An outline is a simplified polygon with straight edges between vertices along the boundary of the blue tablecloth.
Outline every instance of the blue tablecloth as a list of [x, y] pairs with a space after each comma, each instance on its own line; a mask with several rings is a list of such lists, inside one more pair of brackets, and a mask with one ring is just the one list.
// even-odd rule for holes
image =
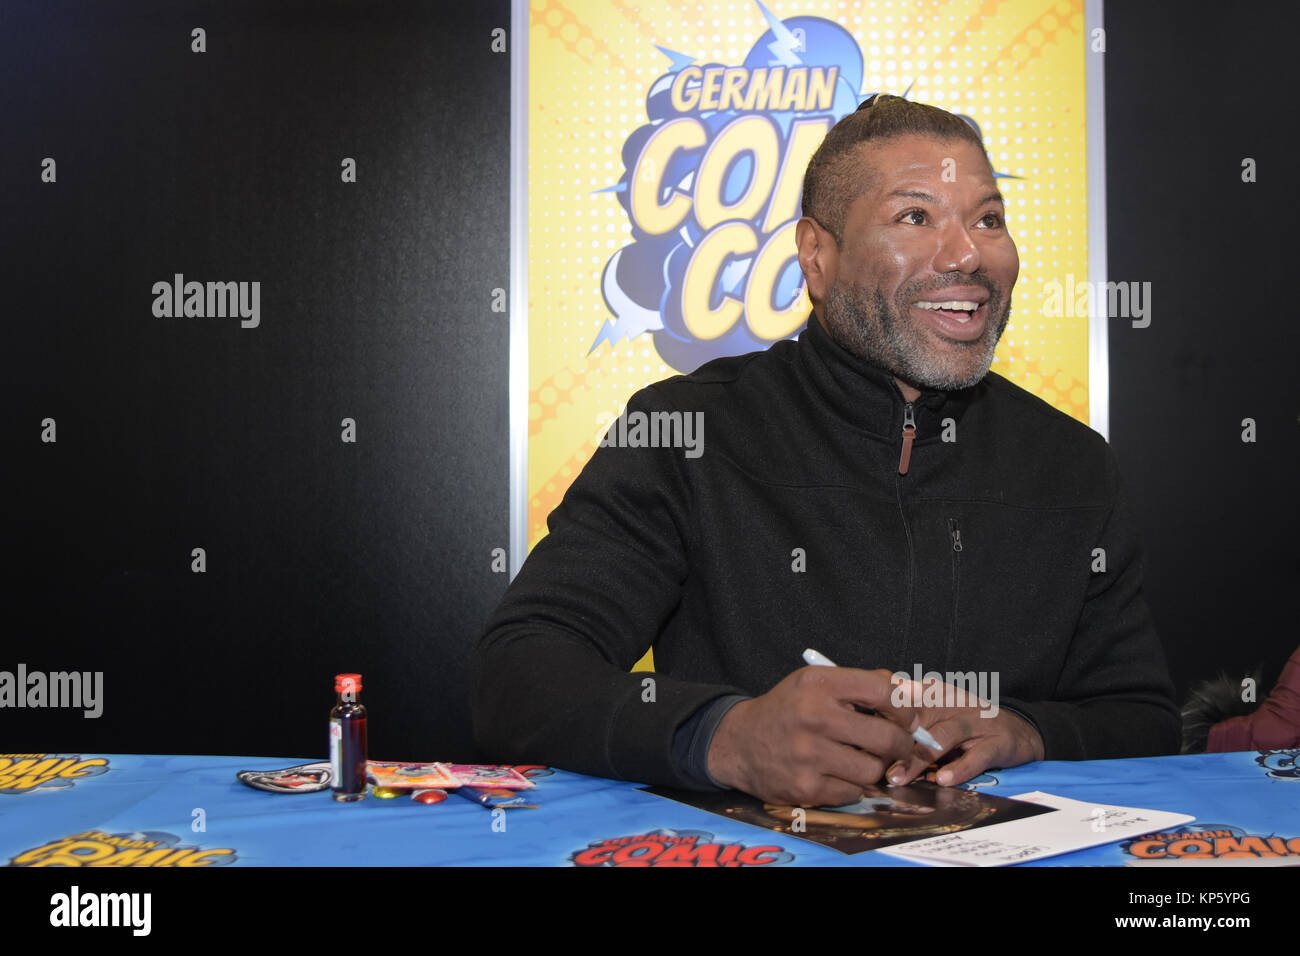
[[[639, 791], [638, 785], [558, 771], [534, 770], [536, 810], [512, 810], [496, 814], [454, 796], [436, 805], [420, 805], [407, 798], [338, 804], [327, 793], [275, 794], [254, 790], [237, 781], [235, 771], [278, 769], [310, 761], [288, 758], [68, 754], [0, 756], [0, 859], [14, 866], [82, 861], [99, 865], [233, 866], [442, 865], [564, 865], [655, 860], [657, 843], [668, 847], [683, 836], [691, 840], [692, 853], [669, 854], [677, 859], [722, 859], [744, 866], [914, 866], [873, 851], [849, 856], [786, 834], [751, 826]], [[1196, 822], [1177, 828], [1178, 836], [1106, 845], [1026, 865], [1112, 866], [1227, 854], [1300, 857], [1300, 750], [1082, 762], [1044, 762], [983, 775], [971, 785], [1002, 797], [1037, 790], [1086, 801], [1194, 814]], [[59, 755], [63, 774], [39, 786], [15, 791], [4, 773], [21, 759], [43, 761]], [[739, 845], [739, 849], [698, 851], [710, 843]]]

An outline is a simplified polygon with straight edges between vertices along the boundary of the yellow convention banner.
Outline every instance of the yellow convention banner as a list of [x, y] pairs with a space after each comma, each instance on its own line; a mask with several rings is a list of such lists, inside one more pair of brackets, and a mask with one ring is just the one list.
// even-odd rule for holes
[[829, 127], [874, 92], [902, 95], [962, 114], [981, 134], [1007, 205], [1007, 221], [1022, 261], [1009, 321], [993, 369], [1083, 422], [1089, 421], [1089, 325], [1087, 311], [1046, 306], [1054, 285], [1089, 273], [1085, 0], [818, 0], [760, 3], [755, 0], [529, 0], [526, 13], [526, 245], [527, 365], [526, 539], [529, 549], [545, 534], [547, 518], [634, 391], [719, 356], [747, 352], [798, 334], [810, 312], [792, 238], [805, 166]]

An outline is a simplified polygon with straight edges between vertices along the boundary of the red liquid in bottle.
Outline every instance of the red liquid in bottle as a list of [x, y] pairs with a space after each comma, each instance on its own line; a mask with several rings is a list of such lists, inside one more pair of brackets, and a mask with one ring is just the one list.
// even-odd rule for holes
[[332, 794], [335, 801], [349, 802], [364, 799], [367, 780], [367, 723], [365, 707], [358, 702], [361, 680], [360, 674], [339, 674], [335, 680], [337, 702], [330, 714], [330, 758], [332, 774]]

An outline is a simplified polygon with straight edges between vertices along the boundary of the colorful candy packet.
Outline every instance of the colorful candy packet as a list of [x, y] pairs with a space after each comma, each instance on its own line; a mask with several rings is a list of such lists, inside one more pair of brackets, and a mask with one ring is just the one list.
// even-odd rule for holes
[[450, 773], [446, 765], [437, 762], [428, 763], [392, 762], [369, 760], [368, 765], [368, 776], [375, 785], [382, 788], [406, 790], [438, 788], [455, 788], [461, 786], [460, 781]]
[[446, 766], [461, 786], [515, 790], [533, 789], [536, 785], [512, 767], [489, 765], [473, 765], [451, 764]]

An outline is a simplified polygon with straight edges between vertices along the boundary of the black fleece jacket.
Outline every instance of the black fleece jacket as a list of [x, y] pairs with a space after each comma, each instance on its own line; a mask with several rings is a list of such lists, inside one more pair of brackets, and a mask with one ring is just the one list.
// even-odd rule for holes
[[[812, 316], [803, 335], [760, 352], [717, 361], [636, 392], [626, 411], [703, 413], [703, 454], [672, 447], [600, 447], [549, 518], [549, 533], [534, 549], [493, 614], [475, 652], [471, 691], [476, 741], [491, 760], [541, 763], [590, 774], [685, 787], [700, 785], [673, 757], [674, 732], [723, 694], [763, 694], [801, 664], [802, 649], [812, 646], [841, 666], [897, 671], [998, 672], [1000, 704], [1031, 718], [1044, 740], [1046, 760], [1096, 759], [1175, 753], [1181, 723], [1164, 655], [1142, 595], [1139, 546], [1111, 449], [1098, 434], [994, 373], [969, 390], [924, 392], [910, 407], [890, 375], [841, 349]], [[899, 474], [906, 412], [916, 421], [907, 473]], [[656, 674], [628, 672], [653, 645]]]

